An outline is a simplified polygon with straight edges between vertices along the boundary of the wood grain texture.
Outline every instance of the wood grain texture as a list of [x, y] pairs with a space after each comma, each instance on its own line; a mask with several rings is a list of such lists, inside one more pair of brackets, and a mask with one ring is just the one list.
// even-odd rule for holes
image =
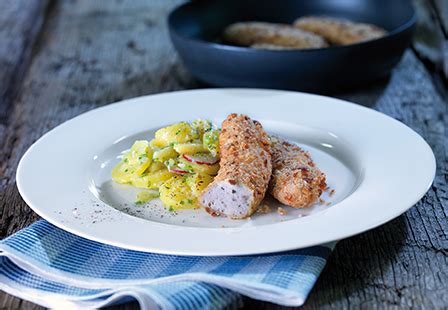
[[446, 38], [448, 35], [448, 2], [445, 0], [432, 0], [434, 6], [435, 6], [437, 14], [442, 26], [442, 29]]
[[[32, 48], [34, 42], [44, 20], [47, 1], [33, 0], [6, 0], [0, 2], [0, 145], [4, 145], [10, 120], [11, 112], [14, 98], [22, 83], [20, 83], [29, 62]], [[7, 170], [11, 170], [10, 169], [4, 147], [0, 148], [0, 187], [7, 186], [8, 181]], [[7, 201], [4, 190], [0, 191], [0, 201]], [[3, 207], [0, 207], [0, 215], [3, 215]]]
[[3, 131], [7, 121], [7, 117], [11, 104], [12, 99], [17, 91], [17, 87], [30, 58], [31, 48], [43, 22], [47, 1], [32, 0], [32, 1], [21, 0], [17, 1], [13, 0], [0, 1], [0, 69], [0, 124]]
[[[165, 25], [166, 14], [178, 1], [161, 0], [157, 1], [94, 1], [81, 0], [55, 2], [47, 13], [45, 23], [34, 47], [30, 63], [19, 58], [12, 63], [23, 67], [24, 77], [15, 80], [13, 87], [20, 90], [19, 95], [9, 97], [9, 106], [0, 136], [1, 145], [0, 154], [1, 175], [0, 192], [0, 234], [4, 237], [33, 222], [38, 218], [24, 203], [17, 192], [14, 176], [19, 159], [28, 147], [44, 133], [66, 120], [85, 111], [121, 99], [159, 92], [198, 87], [196, 83], [180, 63], [170, 44]], [[436, 180], [426, 196], [404, 215], [372, 231], [341, 241], [336, 248], [304, 308], [378, 308], [391, 307], [442, 308], [448, 306], [448, 237], [448, 189], [447, 185], [448, 163], [448, 110], [447, 99], [437, 92], [426, 68], [412, 52], [408, 51], [390, 79], [373, 84], [369, 87], [337, 96], [377, 109], [405, 123], [424, 137], [432, 147], [436, 155], [438, 164]], [[0, 308], [15, 309], [43, 309], [41, 307], [0, 292]], [[285, 309], [271, 304], [245, 299], [246, 308]], [[28, 49], [37, 30], [25, 32], [23, 50]], [[16, 75], [15, 71], [0, 67], [0, 77]], [[119, 309], [137, 309], [137, 302], [112, 308]], [[0, 59], [11, 56], [0, 48]], [[5, 15], [0, 9], [0, 22]], [[8, 35], [0, 32], [0, 37]]]
[[417, 18], [417, 25], [414, 40], [414, 46], [418, 53], [436, 65], [439, 66], [443, 60], [442, 55], [443, 43], [445, 40], [444, 34], [439, 24], [437, 13], [430, 1], [424, 0], [414, 0], [413, 3], [416, 8]]
[[448, 85], [448, 33], [446, 30], [446, 25], [448, 21], [448, 5], [446, 1], [429, 0], [413, 0], [418, 19], [413, 43], [413, 47], [417, 55], [425, 64], [432, 73], [437, 83], [441, 83], [445, 89]]

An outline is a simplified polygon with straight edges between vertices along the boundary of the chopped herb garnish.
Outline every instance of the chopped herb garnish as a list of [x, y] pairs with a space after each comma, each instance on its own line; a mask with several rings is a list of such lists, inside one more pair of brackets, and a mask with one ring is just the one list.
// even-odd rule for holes
[[148, 155], [147, 154], [143, 154], [141, 155], [137, 158], [141, 161], [143, 159], [147, 159], [148, 157]]

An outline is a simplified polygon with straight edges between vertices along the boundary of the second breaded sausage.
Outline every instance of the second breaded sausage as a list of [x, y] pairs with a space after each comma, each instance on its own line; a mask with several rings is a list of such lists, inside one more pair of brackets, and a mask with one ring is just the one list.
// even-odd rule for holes
[[305, 208], [316, 202], [324, 190], [327, 188], [325, 175], [315, 165], [309, 154], [296, 145], [290, 143], [278, 137], [271, 137], [272, 145], [272, 164], [273, 170], [269, 186], [269, 190], [272, 196], [282, 203], [295, 208]]
[[221, 154], [220, 167], [218, 174], [212, 183], [208, 185], [200, 197], [199, 201], [206, 211], [214, 215], [223, 215], [235, 219], [240, 219], [248, 217], [255, 212], [258, 206], [264, 197], [267, 189], [272, 170], [269, 138], [259, 122], [254, 121], [245, 115], [230, 114], [222, 123], [222, 130], [219, 139], [220, 150]]
[[327, 42], [321, 37], [312, 33], [298, 29], [289, 25], [260, 22], [240, 22], [229, 25], [224, 31], [224, 40], [230, 43], [243, 46], [262, 45], [277, 46], [300, 49], [315, 48], [320, 48], [328, 46]]
[[374, 25], [365, 23], [357, 23], [347, 20], [327, 17], [311, 16], [306, 17], [301, 17], [294, 22], [294, 26], [300, 29], [314, 33], [323, 37], [329, 42], [333, 44], [343, 45], [347, 45], [379, 38], [386, 35], [387, 31]]

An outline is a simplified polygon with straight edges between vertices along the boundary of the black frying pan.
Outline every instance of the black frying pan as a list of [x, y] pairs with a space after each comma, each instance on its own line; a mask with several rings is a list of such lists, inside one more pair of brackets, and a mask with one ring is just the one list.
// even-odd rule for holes
[[[187, 67], [196, 78], [209, 84], [227, 87], [250, 87], [287, 89], [324, 92], [363, 84], [387, 76], [400, 59], [405, 49], [409, 45], [416, 19], [414, 10], [408, 0], [206, 0], [187, 3], [175, 9], [169, 16], [168, 23], [173, 44]], [[220, 44], [220, 37], [223, 30], [228, 24], [238, 21], [263, 21], [285, 23], [291, 23], [297, 18], [304, 15], [323, 15], [346, 18], [355, 21], [371, 23], [387, 29], [389, 33], [386, 37], [362, 43], [344, 46], [335, 46], [323, 49], [277, 51], [261, 50]]]

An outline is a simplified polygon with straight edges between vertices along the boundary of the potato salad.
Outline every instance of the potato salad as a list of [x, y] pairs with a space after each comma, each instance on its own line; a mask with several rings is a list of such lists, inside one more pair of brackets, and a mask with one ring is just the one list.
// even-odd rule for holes
[[112, 171], [112, 177], [115, 182], [122, 184], [128, 184], [143, 189], [137, 195], [136, 204], [142, 204], [159, 197], [167, 208], [172, 211], [183, 209], [199, 208], [198, 198], [202, 192], [213, 180], [219, 169], [219, 138], [220, 130], [214, 127], [210, 121], [197, 119], [191, 123], [181, 122], [159, 129], [155, 134], [155, 138], [150, 141], [144, 140], [135, 141], [131, 148]]

